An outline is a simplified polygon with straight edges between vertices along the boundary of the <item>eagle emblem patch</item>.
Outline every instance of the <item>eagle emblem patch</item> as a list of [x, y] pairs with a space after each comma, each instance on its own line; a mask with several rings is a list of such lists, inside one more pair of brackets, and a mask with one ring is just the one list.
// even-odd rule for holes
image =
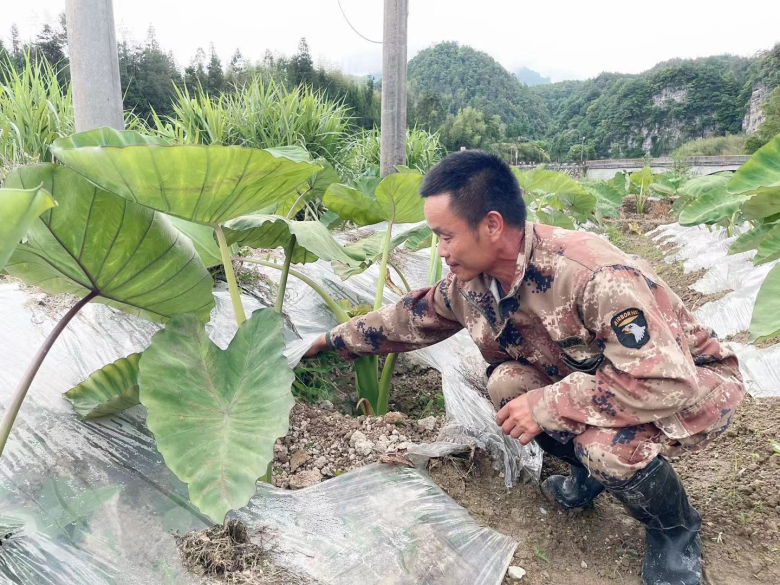
[[647, 322], [643, 312], [639, 309], [635, 308], [629, 308], [618, 313], [611, 319], [611, 325], [619, 341], [623, 346], [634, 349], [638, 349], [644, 345], [649, 341], [649, 334]]

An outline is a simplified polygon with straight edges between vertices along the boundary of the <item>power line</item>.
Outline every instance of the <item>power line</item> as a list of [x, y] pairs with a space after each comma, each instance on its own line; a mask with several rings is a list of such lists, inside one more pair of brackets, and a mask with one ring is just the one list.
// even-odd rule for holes
[[348, 25], [351, 27], [353, 31], [365, 40], [372, 43], [378, 44], [382, 44], [382, 41], [375, 41], [366, 37], [359, 32], [350, 22], [345, 13], [341, 4], [340, 0], [338, 0], [338, 4], [342, 14], [344, 17]]

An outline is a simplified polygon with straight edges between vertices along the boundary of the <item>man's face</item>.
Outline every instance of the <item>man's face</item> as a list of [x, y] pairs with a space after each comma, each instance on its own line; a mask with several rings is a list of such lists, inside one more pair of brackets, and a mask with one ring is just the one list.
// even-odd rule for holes
[[465, 220], [458, 216], [451, 208], [449, 193], [426, 197], [424, 211], [426, 220], [431, 230], [439, 236], [438, 253], [461, 281], [469, 281], [484, 272], [489, 272], [495, 261], [495, 247], [497, 239], [495, 226], [491, 229], [489, 216], [482, 220], [476, 228], [472, 229]]

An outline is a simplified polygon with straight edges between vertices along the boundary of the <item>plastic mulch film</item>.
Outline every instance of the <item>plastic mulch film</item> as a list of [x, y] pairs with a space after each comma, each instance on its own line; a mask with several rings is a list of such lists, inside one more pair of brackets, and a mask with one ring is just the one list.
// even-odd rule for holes
[[[186, 486], [167, 469], [144, 422], [145, 410], [141, 405], [110, 417], [82, 423], [61, 395], [97, 369], [131, 353], [143, 350], [159, 327], [99, 304], [89, 304], [71, 321], [46, 358], [23, 405], [0, 462], [0, 581], [14, 583], [98, 584], [199, 583], [199, 578], [183, 570], [171, 532], [182, 533], [211, 524], [188, 500]], [[245, 514], [256, 513], [250, 525], [277, 525], [281, 532], [293, 513], [302, 521], [315, 510], [290, 510], [290, 502], [324, 502], [342, 512], [328, 521], [339, 522], [343, 550], [359, 546], [369, 532], [394, 536], [375, 545], [381, 554], [360, 557], [367, 583], [459, 582], [500, 583], [516, 543], [492, 530], [479, 528], [462, 509], [420, 472], [378, 468], [357, 470], [294, 494], [264, 487]], [[508, 484], [525, 468], [538, 475], [541, 457], [504, 438], [495, 424], [492, 406], [474, 387], [485, 366], [469, 338], [459, 335], [429, 352], [416, 352], [420, 359], [442, 370], [448, 421], [441, 442], [412, 449], [427, 457], [484, 445], [503, 461]], [[31, 357], [72, 301], [57, 305], [59, 299], [35, 293], [13, 281], [0, 279], [0, 404], [7, 404]], [[291, 277], [285, 304], [289, 362], [296, 363], [312, 337], [334, 325], [336, 320], [317, 295]], [[320, 278], [335, 296], [359, 302], [373, 298], [373, 282], [364, 274], [343, 283], [323, 261], [303, 269]], [[320, 581], [337, 583], [345, 561], [322, 538], [298, 558], [288, 553], [287, 562], [295, 567], [306, 564], [316, 552]], [[236, 332], [227, 291], [217, 291], [217, 306], [207, 327], [213, 341], [224, 349]], [[400, 254], [396, 261], [410, 261], [404, 272], [414, 285], [424, 285], [428, 257]], [[269, 291], [258, 289], [243, 297], [247, 312], [270, 304]], [[376, 513], [351, 516], [344, 511], [354, 506], [361, 493], [365, 509]], [[463, 581], [433, 579], [442, 572], [465, 577]], [[393, 479], [392, 485], [378, 486], [383, 472]], [[343, 492], [327, 487], [333, 482], [346, 488]], [[398, 299], [388, 290], [386, 303]]]
[[[754, 267], [752, 261], [755, 251], [728, 255], [728, 249], [738, 236], [727, 237], [726, 230], [721, 228], [710, 231], [704, 226], [686, 227], [676, 223], [658, 227], [647, 234], [659, 243], [671, 242], [677, 245], [676, 250], [665, 258], [667, 262], [683, 261], [683, 268], [686, 273], [701, 270], [707, 270], [701, 279], [692, 285], [693, 289], [703, 294], [712, 294], [727, 290], [731, 291], [718, 300], [707, 303], [695, 311], [697, 318], [704, 324], [710, 327], [722, 338], [748, 330], [755, 300], [762, 283], [777, 261]], [[780, 344], [764, 350], [734, 342], [728, 342], [729, 347], [736, 353], [740, 362], [740, 369], [746, 382], [746, 387], [752, 396], [780, 396]], [[740, 230], [741, 234], [750, 226], [745, 225]]]
[[509, 537], [480, 526], [430, 479], [416, 469], [377, 464], [371, 464], [304, 490], [289, 491], [262, 485], [248, 506], [231, 515], [256, 528], [260, 527], [273, 544], [275, 563], [324, 583], [338, 585], [371, 584], [416, 585], [421, 584], [484, 585], [500, 583], [514, 553], [516, 543]]

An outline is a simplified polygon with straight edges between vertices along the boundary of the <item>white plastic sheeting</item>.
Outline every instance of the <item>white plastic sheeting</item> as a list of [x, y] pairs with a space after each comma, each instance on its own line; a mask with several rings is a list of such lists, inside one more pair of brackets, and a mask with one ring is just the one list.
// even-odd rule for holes
[[[170, 532], [204, 528], [209, 523], [188, 500], [186, 486], [167, 469], [144, 422], [145, 411], [142, 405], [97, 421], [81, 422], [61, 394], [104, 365], [145, 348], [159, 327], [98, 304], [89, 304], [74, 318], [47, 356], [24, 403], [0, 463], [0, 581], [16, 583], [98, 584], [195, 583], [199, 579], [183, 570]], [[371, 466], [293, 494], [265, 486], [239, 515], [253, 527], [275, 526], [281, 553], [280, 563], [305, 572], [326, 583], [402, 583], [443, 582], [436, 576], [448, 575], [446, 582], [500, 584], [517, 543], [491, 530], [480, 527], [421, 471]], [[495, 424], [493, 408], [470, 382], [484, 375], [484, 364], [472, 342], [462, 334], [428, 351], [415, 352], [420, 360], [441, 370], [448, 421], [440, 442], [411, 449], [421, 456], [436, 456], [481, 445], [502, 461], [508, 485], [525, 469], [538, 478], [542, 454], [505, 437]], [[0, 281], [0, 403], [6, 404], [30, 360], [58, 318], [15, 282]], [[336, 321], [317, 295], [291, 276], [285, 306], [289, 362], [296, 363], [314, 335], [330, 328]], [[357, 303], [373, 299], [373, 276], [363, 274], [343, 283], [323, 261], [304, 267], [338, 297], [346, 297]], [[236, 330], [227, 291], [220, 291], [208, 330], [213, 341], [225, 349]], [[425, 285], [428, 255], [401, 254], [397, 259], [413, 286]], [[260, 300], [244, 295], [247, 313], [263, 306]], [[398, 300], [386, 289], [385, 302]], [[266, 270], [270, 278], [278, 278], [278, 271]]]
[[[728, 237], [725, 229], [714, 229], [710, 232], [705, 226], [688, 227], [675, 223], [659, 227], [646, 234], [660, 244], [671, 242], [677, 245], [676, 250], [665, 257], [668, 263], [682, 261], [685, 273], [701, 270], [707, 270], [701, 279], [692, 285], [693, 289], [703, 294], [712, 294], [727, 290], [732, 290], [720, 299], [706, 304], [695, 311], [697, 318], [704, 324], [710, 327], [722, 338], [748, 330], [757, 294], [764, 280], [777, 261], [754, 267], [752, 261], [755, 251], [728, 255], [729, 248], [737, 236]], [[754, 347], [734, 342], [727, 343], [738, 357], [748, 391], [754, 396], [780, 396], [780, 345], [761, 350]], [[744, 232], [749, 226], [741, 227], [740, 233]]]

